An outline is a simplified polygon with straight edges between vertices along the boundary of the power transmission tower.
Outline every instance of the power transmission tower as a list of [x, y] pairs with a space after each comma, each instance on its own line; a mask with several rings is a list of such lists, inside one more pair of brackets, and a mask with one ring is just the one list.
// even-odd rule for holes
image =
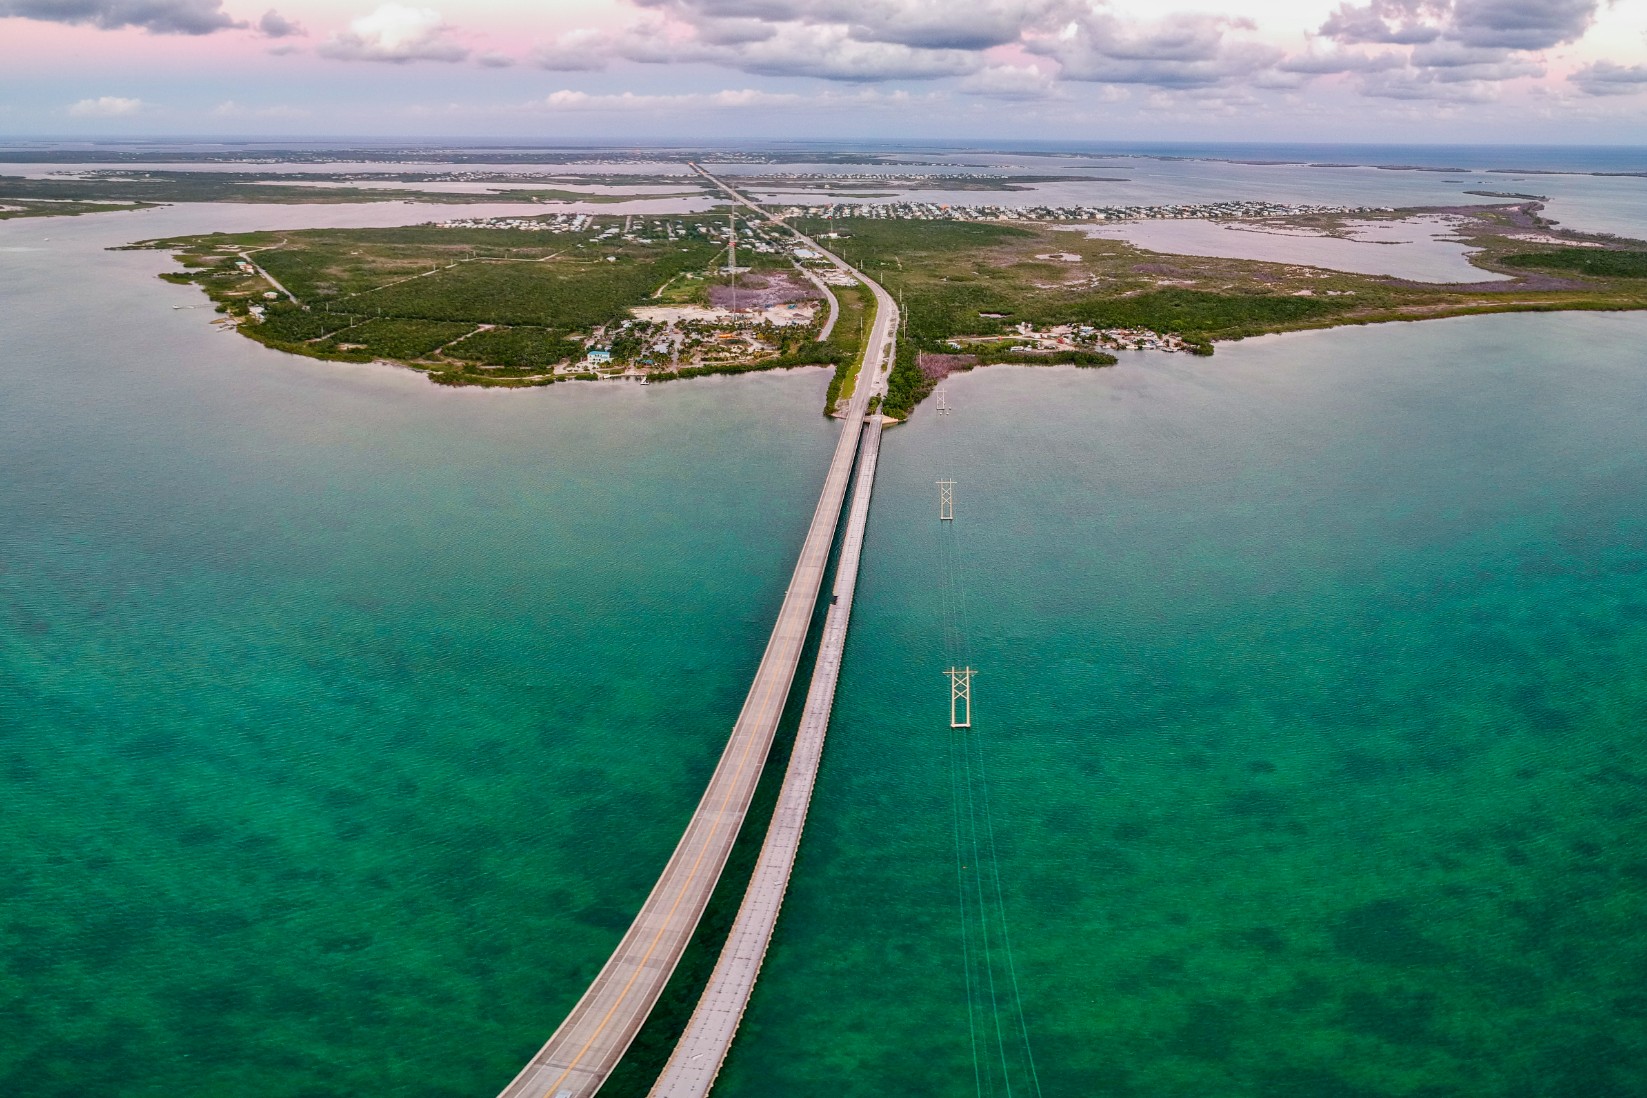
[[936, 399], [937, 403], [936, 410], [938, 415], [946, 415], [950, 413], [950, 409], [947, 403], [947, 397], [945, 389], [941, 387], [936, 390]]
[[951, 729], [970, 728], [970, 687], [971, 677], [975, 672], [969, 667], [962, 669], [952, 668], [946, 672], [951, 679]]
[[731, 278], [732, 312], [737, 313], [737, 288], [736, 279], [737, 275], [736, 246], [737, 241], [735, 215], [729, 215], [729, 255], [728, 268]]
[[952, 480], [941, 480], [936, 482], [940, 489], [939, 503], [940, 521], [953, 521], [954, 517], [953, 508], [953, 489], [956, 482]]

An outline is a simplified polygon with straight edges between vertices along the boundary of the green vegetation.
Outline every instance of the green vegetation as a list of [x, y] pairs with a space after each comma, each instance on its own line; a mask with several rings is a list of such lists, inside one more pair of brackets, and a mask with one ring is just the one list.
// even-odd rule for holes
[[1119, 361], [1115, 355], [1102, 352], [1075, 350], [1036, 351], [1017, 348], [991, 348], [977, 353], [978, 365], [1007, 364], [1040, 365], [1072, 365], [1088, 367], [1111, 366]]
[[[520, 386], [601, 375], [587, 366], [566, 374], [593, 347], [610, 352], [612, 370], [641, 367], [660, 380], [753, 370], [842, 363], [861, 341], [857, 319], [834, 341], [816, 343], [816, 327], [746, 326], [742, 336], [722, 344], [712, 324], [689, 319], [667, 335], [663, 321], [638, 321], [630, 310], [638, 306], [699, 303], [717, 275], [710, 269], [724, 253], [722, 218], [607, 218], [578, 232], [512, 228], [419, 226], [407, 228], [209, 235], [150, 242], [140, 246], [170, 249], [183, 269], [161, 277], [201, 287], [247, 336], [277, 349], [318, 358], [354, 361], [391, 360], [425, 371], [437, 384]], [[670, 369], [675, 352], [657, 347], [660, 338], [670, 349], [687, 342], [705, 360]], [[297, 298], [288, 302], [259, 272], [259, 267]], [[774, 266], [786, 259], [764, 255], [763, 263]]]
[[332, 350], [343, 351], [361, 349], [376, 357], [404, 360], [419, 360], [474, 330], [471, 324], [459, 323], [381, 319], [374, 318], [341, 331], [328, 341]]
[[[125, 211], [154, 207], [157, 203], [134, 201], [79, 201], [61, 198], [35, 199], [16, 194], [8, 193], [4, 186], [0, 184], [0, 220], [31, 217], [75, 216], [86, 214]], [[0, 177], [1, 184], [9, 177]]]
[[906, 341], [898, 344], [893, 367], [889, 374], [887, 391], [879, 409], [883, 415], [900, 420], [907, 419], [921, 400], [925, 398], [935, 386], [935, 380], [920, 370], [918, 364], [919, 350], [914, 343]]
[[836, 370], [827, 392], [824, 408], [826, 415], [833, 413], [841, 402], [851, 398], [862, 360], [865, 337], [875, 318], [875, 304], [873, 295], [866, 285], [833, 288], [840, 306], [840, 314], [826, 346], [833, 352]]
[[[1474, 261], [1485, 269], [1530, 268], [1570, 271], [1593, 280], [1577, 286], [1521, 277], [1517, 281], [1486, 285], [1433, 285], [1284, 264], [1151, 253], [1120, 241], [1042, 225], [837, 218], [841, 252], [903, 300], [907, 325], [886, 401], [886, 414], [904, 417], [935, 385], [918, 367], [919, 352], [977, 354], [979, 363], [1061, 361], [1097, 365], [1113, 359], [1082, 360], [1083, 350], [1030, 353], [1015, 349], [1020, 324], [1038, 332], [1065, 325], [1101, 330], [1141, 330], [1179, 338], [1192, 354], [1211, 355], [1215, 341], [1300, 329], [1502, 311], [1647, 308], [1647, 293], [1626, 280], [1647, 277], [1647, 252], [1590, 247], [1527, 254], [1515, 235], [1528, 229], [1559, 232], [1538, 217], [1536, 204], [1484, 208], [1457, 230], [1479, 252]], [[1332, 232], [1334, 226], [1307, 218], [1274, 219]], [[830, 223], [815, 220], [796, 223], [803, 232], [823, 233]], [[1399, 211], [1392, 218], [1422, 211]]]
[[262, 332], [272, 339], [288, 343], [297, 343], [320, 339], [361, 322], [363, 317], [338, 313], [309, 311], [289, 302], [268, 306], [263, 324], [259, 326]]
[[[744, 324], [735, 334], [688, 313], [671, 320], [636, 318], [636, 306], [703, 304], [724, 277], [725, 217], [600, 218], [575, 232], [481, 226], [222, 234], [152, 243], [175, 251], [182, 268], [163, 277], [200, 285], [249, 337], [281, 349], [322, 358], [391, 359], [423, 369], [443, 384], [528, 384], [565, 371], [589, 350], [610, 354], [611, 366], [590, 364], [573, 377], [640, 368], [662, 379], [834, 363], [828, 410], [851, 396], [875, 302], [865, 286], [839, 291], [840, 316], [828, 341], [815, 342], [814, 329]], [[935, 384], [921, 367], [921, 353], [974, 356], [967, 363], [1113, 365], [1108, 347], [1163, 345], [1209, 356], [1216, 341], [1300, 329], [1500, 311], [1647, 308], [1647, 252], [1604, 246], [1527, 252], [1525, 230], [1558, 233], [1530, 204], [1484, 208], [1456, 227], [1483, 268], [1515, 274], [1513, 281], [1437, 286], [1287, 264], [1149, 253], [1121, 241], [1039, 224], [837, 219], [844, 236], [830, 243], [901, 299], [907, 321], [883, 410], [906, 417]], [[758, 268], [787, 268], [777, 229], [745, 217], [739, 263]], [[1330, 233], [1344, 228], [1325, 215], [1271, 220]], [[296, 296], [296, 304], [280, 300], [257, 266]], [[819, 235], [827, 224], [802, 221], [796, 227]], [[1528, 270], [1564, 272], [1560, 279]]]
[[1647, 251], [1618, 250], [1594, 248], [1567, 248], [1559, 251], [1514, 254], [1503, 257], [1501, 261], [1507, 267], [1571, 271], [1594, 278], [1619, 278], [1630, 279], [1647, 278]]
[[535, 328], [496, 328], [479, 331], [444, 348], [443, 354], [449, 358], [537, 372], [549, 370], [559, 363], [577, 359], [584, 353], [582, 344], [552, 330]]

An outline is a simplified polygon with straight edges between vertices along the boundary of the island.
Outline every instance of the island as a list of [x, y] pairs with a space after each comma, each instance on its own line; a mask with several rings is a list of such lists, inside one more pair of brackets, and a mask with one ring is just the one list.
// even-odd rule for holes
[[[573, 381], [629, 380], [651, 383], [715, 374], [810, 366], [836, 370], [824, 411], [833, 413], [852, 392], [852, 377], [875, 307], [867, 289], [807, 246], [806, 235], [823, 241], [902, 300], [904, 331], [882, 411], [903, 420], [947, 373], [993, 363], [1111, 365], [1123, 349], [1212, 355], [1216, 342], [1300, 329], [1448, 317], [1488, 312], [1647, 308], [1647, 244], [1563, 230], [1543, 218], [1538, 200], [1480, 206], [1379, 209], [1228, 203], [1189, 207], [944, 207], [918, 201], [846, 206], [832, 200], [817, 206], [774, 206], [689, 216], [558, 213], [500, 218], [461, 218], [405, 228], [204, 235], [142, 242], [174, 253], [181, 269], [161, 276], [204, 289], [227, 325], [272, 348], [316, 358], [392, 363], [423, 372], [438, 385], [523, 388]], [[1435, 283], [1283, 262], [1166, 254], [1083, 229], [1151, 218], [1213, 218], [1280, 233], [1343, 236], [1371, 223], [1442, 217], [1483, 276], [1471, 282]]]

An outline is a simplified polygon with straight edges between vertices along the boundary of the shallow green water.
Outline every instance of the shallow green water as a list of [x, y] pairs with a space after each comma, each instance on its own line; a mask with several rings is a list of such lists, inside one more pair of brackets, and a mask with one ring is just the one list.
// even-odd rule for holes
[[[954, 417], [923, 415], [888, 435], [836, 722], [786, 916], [720, 1092], [733, 1096], [1034, 1094], [1008, 987], [1015, 970], [1041, 1091], [1049, 1095], [1621, 1095], [1647, 1092], [1642, 656], [1647, 645], [1647, 321], [1601, 315], [1496, 317], [1250, 341], [1204, 361], [1153, 357], [1104, 371], [991, 369], [950, 381]], [[822, 372], [642, 389], [571, 387], [536, 394], [447, 394], [403, 374], [282, 359], [169, 308], [192, 293], [148, 278], [159, 257], [98, 251], [116, 231], [87, 220], [49, 229], [62, 253], [8, 255], [0, 268], [0, 799], [0, 1094], [182, 1097], [493, 1094], [555, 1025], [628, 923], [698, 794], [764, 645], [835, 431], [818, 417]], [[948, 658], [979, 666], [973, 790], [987, 773], [991, 810], [956, 810], [957, 747], [942, 720]], [[957, 820], [994, 827], [995, 855], [961, 860], [971, 906], [957, 903]], [[956, 529], [937, 529], [933, 480], [959, 480]], [[973, 955], [970, 1038], [961, 930]]]
[[[64, 335], [59, 306], [92, 263], [158, 266], [161, 256], [56, 256], [0, 286], [6, 365], [0, 380], [0, 761], [0, 1094], [28, 1098], [96, 1092], [127, 1097], [495, 1094], [556, 1025], [628, 923], [698, 796], [759, 659], [838, 428], [820, 417], [825, 371], [647, 389], [618, 385], [529, 394], [446, 394], [421, 379], [383, 369], [335, 370], [263, 352], [167, 304], [191, 299], [133, 270], [109, 280], [112, 297], [83, 333]], [[143, 344], [110, 355], [134, 316], [151, 326]]]
[[[1647, 323], [1626, 317], [1503, 317], [1262, 340], [1222, 349], [1212, 363], [1161, 359], [1113, 370], [982, 371], [948, 382], [952, 417], [923, 416], [889, 435], [831, 743], [781, 932], [720, 1092], [729, 1095], [1629, 1095], [1647, 1093], [1647, 763], [1643, 762], [1647, 685]], [[991, 812], [961, 804], [962, 837], [993, 822], [995, 858], [962, 843], [966, 915], [958, 899], [954, 750], [940, 670], [958, 656], [977, 666], [975, 742], [989, 785]], [[958, 481], [952, 560], [935, 514], [938, 477]], [[1015, 968], [1039, 1091], [1017, 1030], [1010, 970]], [[970, 1037], [961, 928], [967, 927], [978, 1063]], [[944, 623], [961, 620], [969, 643], [945, 647]], [[1006, 915], [1012, 967], [995, 919]], [[964, 589], [964, 618], [945, 602]]]

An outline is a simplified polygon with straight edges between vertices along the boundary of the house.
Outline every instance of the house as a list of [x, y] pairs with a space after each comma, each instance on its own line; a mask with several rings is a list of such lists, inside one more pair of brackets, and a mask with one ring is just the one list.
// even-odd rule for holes
[[587, 353], [586, 358], [586, 362], [597, 365], [610, 364], [612, 356], [610, 350], [606, 349], [590, 349]]

